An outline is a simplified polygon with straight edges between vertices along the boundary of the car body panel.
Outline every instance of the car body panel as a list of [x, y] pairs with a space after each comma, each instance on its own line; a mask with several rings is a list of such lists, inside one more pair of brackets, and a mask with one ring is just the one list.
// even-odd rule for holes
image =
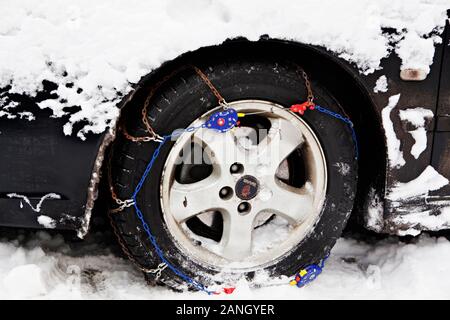
[[[114, 136], [114, 131], [97, 135], [89, 135], [87, 141], [82, 141], [75, 137], [64, 135], [62, 128], [65, 119], [50, 118], [50, 112], [40, 109], [34, 104], [33, 109], [36, 119], [32, 121], [0, 118], [0, 148], [2, 155], [0, 159], [0, 225], [22, 227], [46, 227], [38, 221], [40, 216], [47, 216], [53, 220], [55, 228], [80, 230], [79, 235], [85, 234], [96, 193], [104, 149]], [[437, 45], [430, 73], [423, 81], [404, 81], [400, 79], [401, 60], [393, 54], [381, 62], [382, 69], [366, 76], [361, 74], [357, 67], [322, 48], [310, 46], [311, 50], [330, 58], [351, 76], [371, 102], [372, 106], [360, 106], [374, 108], [380, 122], [382, 111], [388, 104], [390, 97], [400, 93], [399, 102], [390, 116], [406, 162], [402, 167], [396, 168], [386, 165], [381, 197], [382, 209], [378, 211], [377, 223], [366, 223], [367, 227], [376, 231], [402, 234], [413, 233], [428, 227], [418, 224], [408, 224], [396, 219], [399, 215], [428, 212], [433, 215], [439, 215], [442, 202], [429, 203], [426, 196], [434, 195], [438, 201], [448, 196], [448, 186], [421, 197], [403, 202], [394, 202], [389, 200], [390, 191], [399, 183], [404, 183], [416, 179], [431, 164], [442, 174], [449, 176], [449, 149], [450, 145], [448, 120], [450, 95], [450, 82], [446, 76], [450, 70], [449, 36], [447, 31], [442, 44]], [[430, 110], [437, 116], [426, 124], [427, 147], [417, 160], [409, 153], [414, 142], [411, 136], [409, 127], [399, 117], [399, 110], [418, 107]], [[382, 74], [388, 78], [388, 91], [384, 93], [375, 93], [373, 89], [377, 80]], [[36, 209], [38, 203], [47, 193], [58, 193], [62, 199], [45, 199], [38, 213]], [[433, 229], [448, 228], [450, 221], [443, 220], [440, 226], [434, 225]], [[26, 197], [30, 200], [31, 206], [23, 198], [11, 197], [12, 193]], [[387, 158], [386, 151], [381, 149], [382, 157]]]
[[[447, 24], [446, 36], [443, 41], [448, 44], [442, 58], [442, 67], [439, 91], [437, 112], [432, 159], [432, 165], [448, 179], [450, 180], [450, 51], [448, 47], [450, 44], [450, 32]], [[447, 186], [437, 191], [433, 192], [433, 195], [441, 197], [450, 198], [450, 185]]]
[[[97, 154], [103, 135], [91, 136], [85, 141], [64, 135], [61, 129], [64, 123], [62, 119], [50, 118], [48, 112], [40, 111], [34, 113], [36, 117], [34, 121], [0, 119], [0, 153], [0, 224], [5, 226], [28, 227], [43, 227], [38, 221], [38, 216], [47, 216], [55, 221], [55, 227], [66, 229], [76, 229], [80, 228], [85, 211], [87, 200], [89, 183]], [[36, 210], [37, 205], [44, 196], [50, 193], [54, 193], [59, 195], [61, 199], [47, 199], [42, 202], [40, 210]], [[30, 200], [30, 204], [25, 200], [18, 196], [23, 196]]]

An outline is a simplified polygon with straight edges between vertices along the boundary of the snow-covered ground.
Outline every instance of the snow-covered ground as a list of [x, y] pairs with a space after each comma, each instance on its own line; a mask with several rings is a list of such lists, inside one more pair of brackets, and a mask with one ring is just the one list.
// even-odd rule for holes
[[121, 258], [114, 243], [104, 240], [106, 234], [96, 233], [83, 242], [73, 242], [66, 240], [61, 235], [38, 232], [24, 232], [9, 234], [0, 240], [0, 299], [20, 298], [43, 299], [219, 299], [327, 299], [335, 298], [342, 299], [399, 299], [403, 298], [450, 299], [450, 283], [447, 278], [450, 271], [450, 241], [444, 237], [432, 237], [425, 234], [406, 243], [394, 237], [376, 241], [364, 242], [349, 237], [340, 239], [327, 262], [325, 271], [317, 280], [307, 287], [300, 289], [285, 284], [256, 289], [243, 282], [239, 284], [235, 292], [231, 295], [208, 297], [205, 293], [195, 292], [177, 293], [162, 287], [148, 287], [140, 273], [127, 261]]

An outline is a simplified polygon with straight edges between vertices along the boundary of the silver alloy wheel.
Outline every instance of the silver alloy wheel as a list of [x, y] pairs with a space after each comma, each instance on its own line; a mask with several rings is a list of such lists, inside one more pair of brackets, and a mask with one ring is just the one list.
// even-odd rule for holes
[[[222, 133], [206, 129], [183, 133], [172, 147], [164, 166], [161, 181], [161, 203], [164, 220], [170, 233], [181, 250], [197, 261], [208, 265], [213, 268], [252, 269], [259, 268], [276, 261], [287, 254], [311, 232], [321, 213], [327, 189], [327, 173], [325, 156], [317, 138], [309, 126], [300, 118], [281, 106], [270, 102], [258, 100], [242, 100], [231, 103], [231, 107], [242, 113], [255, 114], [270, 121], [270, 128], [266, 136], [256, 143], [250, 137], [254, 130], [244, 127]], [[206, 163], [210, 162], [212, 169], [208, 177], [192, 183], [181, 183], [176, 180], [176, 169], [193, 143], [200, 145], [206, 154], [200, 158]], [[223, 224], [221, 238], [219, 242], [199, 237], [188, 228], [186, 222], [193, 217], [198, 217], [206, 224], [213, 213], [221, 213]], [[287, 167], [286, 158], [296, 150], [301, 150], [305, 173], [305, 184], [295, 187], [290, 185], [280, 178], [286, 175]], [[200, 125], [214, 112], [221, 109], [217, 107], [193, 122], [192, 126]], [[258, 246], [257, 239], [267, 244], [262, 248]], [[265, 235], [261, 236], [260, 228], [266, 228]], [[277, 238], [279, 241], [271, 243], [271, 238]], [[281, 241], [276, 235], [282, 233]], [[277, 227], [285, 229], [278, 232]], [[273, 224], [274, 217], [279, 219]]]

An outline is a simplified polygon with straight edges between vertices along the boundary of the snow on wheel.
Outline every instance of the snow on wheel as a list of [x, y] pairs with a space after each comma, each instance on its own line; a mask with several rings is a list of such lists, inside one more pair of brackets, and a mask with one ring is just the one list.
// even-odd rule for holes
[[[270, 276], [292, 276], [302, 267], [319, 262], [329, 251], [339, 236], [352, 210], [357, 178], [357, 166], [354, 140], [346, 123], [318, 112], [307, 112], [302, 116], [289, 112], [289, 107], [298, 101], [304, 82], [290, 62], [277, 61], [278, 72], [273, 72], [273, 62], [255, 59], [223, 64], [217, 62], [203, 67], [208, 77], [226, 98], [230, 106], [240, 114], [238, 126], [227, 132], [219, 132], [205, 128], [181, 133], [162, 147], [136, 200], [150, 229], [166, 259], [180, 272], [205, 285], [221, 283], [229, 284], [244, 276], [251, 280], [257, 272], [265, 272]], [[208, 88], [192, 70], [185, 70], [171, 78], [157, 90], [149, 103], [147, 119], [156, 132], [166, 134], [180, 128], [199, 127], [214, 113], [221, 110], [224, 106], [215, 102]], [[113, 181], [119, 197], [127, 200], [142, 175], [147, 162], [156, 148], [155, 143], [135, 142], [123, 138], [115, 142], [112, 166]], [[119, 214], [112, 214], [113, 224], [126, 252], [144, 270], [155, 269], [162, 261], [147, 237], [131, 206]], [[336, 112], [342, 112], [338, 102], [318, 83], [312, 83], [317, 102]], [[169, 268], [161, 272], [157, 280], [175, 288], [182, 284], [182, 279]], [[140, 121], [131, 119], [125, 123], [132, 132], [142, 132]], [[346, 171], [339, 170], [343, 165], [351, 169]], [[150, 272], [147, 279], [154, 279]]]

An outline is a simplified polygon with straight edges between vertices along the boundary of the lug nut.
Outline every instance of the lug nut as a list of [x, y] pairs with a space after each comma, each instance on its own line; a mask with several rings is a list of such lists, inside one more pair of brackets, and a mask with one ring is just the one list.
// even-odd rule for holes
[[230, 172], [233, 174], [235, 174], [242, 173], [244, 170], [244, 168], [242, 164], [240, 163], [233, 163], [230, 168]]
[[246, 202], [243, 202], [239, 204], [237, 209], [238, 211], [241, 215], [245, 215], [249, 213], [251, 209], [251, 207], [250, 203]]
[[219, 192], [219, 195], [221, 199], [227, 200], [231, 198], [233, 194], [233, 189], [230, 187], [226, 186], [226, 187], [221, 188]]

